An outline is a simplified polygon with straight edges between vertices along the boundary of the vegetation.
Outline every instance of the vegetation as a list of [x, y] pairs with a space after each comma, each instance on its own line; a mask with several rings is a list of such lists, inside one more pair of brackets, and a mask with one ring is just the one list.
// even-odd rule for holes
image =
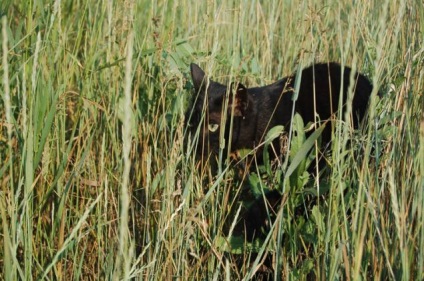
[[[251, 278], [260, 268], [264, 255], [270, 257], [278, 278], [296, 280], [311, 277], [324, 280], [343, 279], [347, 280], [370, 279], [420, 280], [424, 278], [424, 66], [424, 6], [422, 1], [409, 0], [395, 1], [281, 1], [189, 1], [183, 0], [129, 1], [19, 1], [3, 0], [0, 4], [1, 27], [0, 108], [0, 212], [1, 230], [0, 257], [1, 279], [95, 280], [99, 279], [192, 280], [238, 280]], [[236, 171], [222, 163], [218, 176], [211, 173], [209, 165], [199, 165], [183, 142], [185, 137], [184, 114], [192, 94], [188, 63], [197, 62], [218, 81], [240, 80], [250, 86], [267, 84], [292, 73], [297, 67], [319, 61], [336, 61], [365, 73], [375, 86], [368, 118], [361, 133], [352, 133], [339, 126], [334, 129], [333, 155], [328, 159], [328, 174], [313, 182], [299, 159], [293, 151], [286, 166], [266, 165], [243, 181], [235, 176]], [[229, 233], [239, 216], [240, 196], [247, 181], [259, 196], [265, 190], [279, 189], [283, 200], [274, 225], [264, 241], [252, 245], [230, 237]], [[283, 175], [295, 160], [293, 176], [287, 181]], [[304, 198], [314, 198], [312, 205]], [[303, 206], [302, 216], [296, 211]]]

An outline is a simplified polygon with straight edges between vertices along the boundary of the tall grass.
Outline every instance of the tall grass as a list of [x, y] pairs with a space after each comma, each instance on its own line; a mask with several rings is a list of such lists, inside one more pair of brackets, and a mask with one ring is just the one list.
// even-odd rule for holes
[[[423, 47], [424, 7], [422, 1], [280, 1], [186, 1], [182, 0], [138, 1], [6, 1], [0, 4], [2, 19], [0, 85], [0, 199], [1, 223], [0, 266], [4, 280], [29, 279], [102, 279], [191, 280], [237, 280], [253, 276], [262, 262], [262, 255], [251, 255], [247, 250], [232, 256], [229, 233], [238, 217], [243, 184], [226, 165], [218, 175], [212, 174], [208, 165], [199, 165], [183, 142], [187, 131], [182, 120], [192, 93], [188, 64], [196, 61], [218, 81], [239, 80], [248, 85], [264, 85], [289, 74], [298, 66], [320, 61], [337, 61], [365, 73], [375, 85], [368, 118], [361, 134], [335, 129], [329, 180], [296, 185], [292, 180], [284, 183], [283, 203], [265, 243], [258, 246], [256, 252], [271, 255], [277, 278], [297, 280], [312, 276], [321, 279], [379, 279], [418, 280], [424, 278], [424, 97], [424, 51]], [[302, 195], [328, 189], [308, 211], [306, 216], [296, 216], [295, 207]], [[258, 184], [265, 190], [281, 186], [281, 175], [277, 173], [266, 178], [257, 175]]]

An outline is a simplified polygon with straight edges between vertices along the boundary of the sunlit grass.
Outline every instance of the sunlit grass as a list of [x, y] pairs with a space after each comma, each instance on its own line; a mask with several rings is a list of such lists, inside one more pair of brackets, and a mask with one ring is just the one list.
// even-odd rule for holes
[[[274, 255], [273, 265], [283, 278], [295, 280], [313, 276], [319, 279], [391, 279], [418, 280], [423, 278], [424, 266], [424, 133], [423, 62], [424, 5], [419, 1], [368, 1], [360, 4], [347, 1], [221, 1], [79, 1], [62, 0], [51, 3], [16, 1], [3, 1], [0, 5], [2, 19], [0, 83], [0, 201], [1, 227], [0, 266], [3, 279], [126, 279], [237, 280], [253, 275], [263, 260], [248, 253], [233, 256], [223, 244], [235, 223], [244, 186], [233, 169], [223, 166], [221, 174], [213, 175], [209, 166], [196, 163], [189, 146], [183, 146], [187, 132], [183, 120], [192, 92], [188, 63], [197, 62], [217, 81], [240, 80], [248, 86], [265, 85], [292, 73], [298, 66], [320, 61], [338, 61], [367, 75], [375, 86], [367, 121], [360, 134], [336, 129], [328, 179], [298, 187], [288, 185], [273, 230], [257, 251]], [[307, 216], [297, 216], [295, 205], [302, 192], [313, 192], [318, 186], [329, 189], [307, 212]], [[263, 189], [282, 187], [281, 177], [277, 173], [255, 179]]]

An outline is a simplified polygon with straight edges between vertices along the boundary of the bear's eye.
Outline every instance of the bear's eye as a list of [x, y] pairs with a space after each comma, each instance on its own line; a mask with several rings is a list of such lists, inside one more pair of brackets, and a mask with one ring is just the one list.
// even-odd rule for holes
[[208, 124], [208, 128], [210, 132], [216, 132], [219, 127], [219, 125], [217, 124]]

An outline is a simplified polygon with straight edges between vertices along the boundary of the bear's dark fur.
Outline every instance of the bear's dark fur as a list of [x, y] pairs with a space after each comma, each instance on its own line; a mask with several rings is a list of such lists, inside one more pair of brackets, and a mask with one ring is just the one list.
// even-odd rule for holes
[[[224, 137], [225, 143], [221, 145], [226, 151], [230, 148], [232, 152], [245, 148], [252, 149], [258, 146], [263, 140], [268, 130], [277, 125], [283, 125], [289, 131], [293, 105], [295, 106], [295, 112], [301, 115], [305, 124], [317, 121], [324, 122], [332, 118], [336, 118], [339, 107], [339, 99], [341, 92], [343, 98], [342, 102], [344, 111], [349, 90], [354, 94], [352, 104], [352, 125], [356, 129], [366, 113], [369, 97], [373, 88], [370, 82], [364, 75], [357, 73], [352, 73], [352, 69], [348, 67], [342, 68], [339, 64], [331, 62], [316, 64], [303, 69], [297, 101], [294, 103], [293, 99], [296, 77], [295, 73], [272, 84], [261, 87], [247, 88], [241, 84], [233, 84], [229, 87], [209, 79], [198, 65], [191, 63], [191, 74], [195, 91], [193, 105], [187, 113], [186, 118], [194, 133], [201, 124], [197, 151], [198, 155], [207, 156], [211, 153], [216, 155], [219, 151], [220, 146], [220, 127], [225, 123], [225, 130]], [[328, 144], [331, 139], [331, 126], [327, 125], [322, 134], [322, 145]], [[226, 98], [228, 102], [225, 122], [221, 122]], [[232, 123], [232, 132], [230, 135], [231, 121]], [[353, 84], [349, 83], [352, 78]]]

